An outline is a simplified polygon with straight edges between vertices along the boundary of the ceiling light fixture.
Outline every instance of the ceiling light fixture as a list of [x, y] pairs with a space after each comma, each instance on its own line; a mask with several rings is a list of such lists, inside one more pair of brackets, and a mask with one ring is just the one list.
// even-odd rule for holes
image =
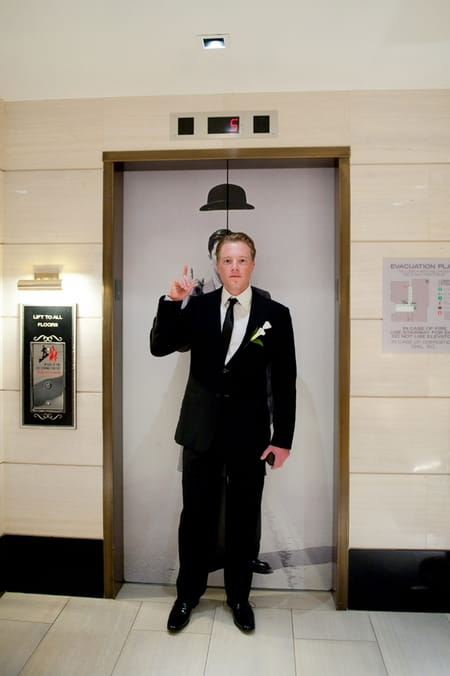
[[201, 35], [200, 37], [203, 49], [223, 49], [228, 47], [229, 39], [229, 35], [221, 34], [215, 35]]

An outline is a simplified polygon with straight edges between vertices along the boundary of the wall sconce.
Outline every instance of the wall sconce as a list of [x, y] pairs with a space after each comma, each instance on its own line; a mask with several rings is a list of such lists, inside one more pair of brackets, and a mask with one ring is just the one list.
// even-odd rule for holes
[[59, 276], [60, 270], [60, 266], [34, 266], [34, 279], [26, 279], [18, 280], [17, 287], [20, 290], [62, 290], [62, 281]]

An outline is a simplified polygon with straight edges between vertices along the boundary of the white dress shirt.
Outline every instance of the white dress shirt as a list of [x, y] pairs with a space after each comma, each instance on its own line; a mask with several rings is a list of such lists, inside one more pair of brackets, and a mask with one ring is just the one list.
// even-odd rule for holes
[[234, 315], [234, 325], [228, 350], [225, 361], [226, 364], [238, 349], [243, 340], [247, 328], [251, 306], [252, 292], [251, 285], [247, 289], [237, 296], [232, 296], [223, 286], [220, 309], [221, 317], [221, 326], [223, 326], [229, 298], [234, 297], [239, 301], [234, 305], [233, 317]]

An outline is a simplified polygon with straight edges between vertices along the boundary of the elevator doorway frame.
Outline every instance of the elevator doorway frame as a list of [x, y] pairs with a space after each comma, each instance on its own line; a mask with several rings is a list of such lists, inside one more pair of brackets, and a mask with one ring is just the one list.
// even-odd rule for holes
[[348, 594], [349, 474], [350, 335], [350, 147], [278, 148], [233, 148], [103, 152], [103, 334], [102, 338], [103, 360], [103, 516], [104, 592], [105, 598], [114, 598], [122, 585], [124, 565], [123, 512], [122, 327], [123, 221], [123, 171], [155, 169], [176, 162], [177, 168], [190, 169], [195, 164], [229, 160], [274, 161], [297, 161], [308, 166], [336, 167], [336, 220], [335, 231], [336, 253], [337, 348], [336, 353], [336, 431], [335, 464], [336, 489], [334, 521], [335, 525], [336, 571], [334, 577], [335, 606], [339, 610], [347, 609]]

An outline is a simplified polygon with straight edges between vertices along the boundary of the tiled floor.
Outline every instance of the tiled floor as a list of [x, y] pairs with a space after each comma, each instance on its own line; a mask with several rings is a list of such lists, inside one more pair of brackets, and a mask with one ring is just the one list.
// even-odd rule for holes
[[291, 676], [450, 676], [450, 615], [349, 611], [335, 612], [331, 595], [325, 592], [307, 592], [253, 591], [251, 601], [255, 608], [256, 632], [246, 636], [234, 626], [221, 589], [210, 589], [192, 615], [190, 624], [178, 635], [169, 635], [165, 629], [168, 612], [174, 599], [174, 588], [142, 585], [125, 585], [116, 600], [112, 600], [5, 593], [0, 599], [0, 676], [110, 676]]

